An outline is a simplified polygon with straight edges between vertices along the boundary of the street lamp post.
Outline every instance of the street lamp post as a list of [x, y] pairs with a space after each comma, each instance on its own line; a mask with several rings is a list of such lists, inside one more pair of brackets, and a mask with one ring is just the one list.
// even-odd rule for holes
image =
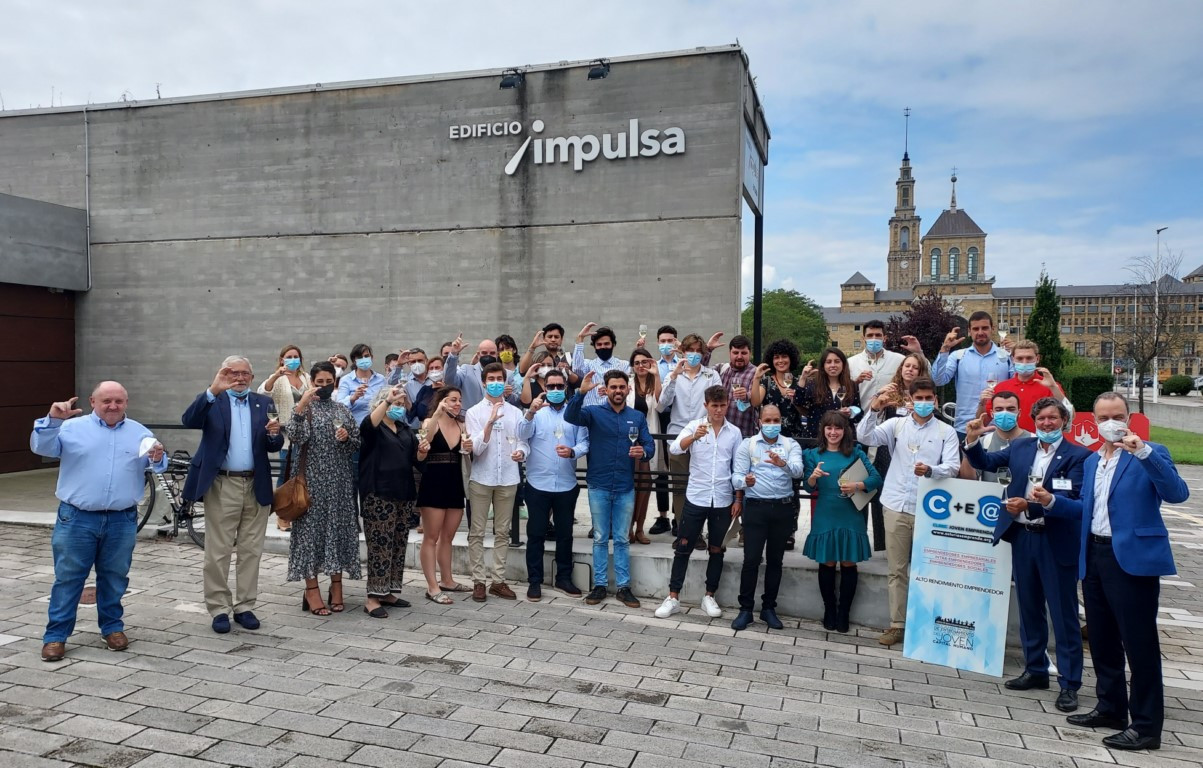
[[1169, 226], [1156, 229], [1156, 249], [1154, 283], [1154, 294], [1155, 298], [1154, 311], [1153, 341], [1154, 345], [1153, 376], [1153, 403], [1159, 403], [1159, 352], [1161, 329], [1161, 318], [1159, 308], [1159, 292], [1161, 272], [1160, 243], [1160, 236]]

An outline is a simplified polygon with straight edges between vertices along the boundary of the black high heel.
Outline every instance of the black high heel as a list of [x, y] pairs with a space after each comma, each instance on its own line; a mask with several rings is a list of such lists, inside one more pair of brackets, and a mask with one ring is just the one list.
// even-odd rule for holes
[[318, 594], [320, 599], [320, 589], [317, 585], [312, 587], [306, 587], [302, 597], [302, 608], [303, 612], [307, 612], [319, 616], [326, 616], [330, 615], [330, 610], [324, 605], [319, 604], [315, 607], [311, 608], [306, 596], [307, 593], [312, 590]]
[[330, 606], [330, 610], [335, 613], [344, 612], [345, 606], [343, 602], [334, 603], [332, 596], [333, 586], [338, 584], [341, 592], [341, 575], [338, 581], [331, 579], [331, 585], [328, 591], [327, 598], [327, 602]]

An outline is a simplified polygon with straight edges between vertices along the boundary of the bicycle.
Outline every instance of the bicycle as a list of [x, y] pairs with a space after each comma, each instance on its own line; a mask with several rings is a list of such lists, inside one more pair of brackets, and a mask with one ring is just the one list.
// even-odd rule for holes
[[199, 501], [194, 502], [185, 500], [182, 492], [183, 484], [190, 467], [191, 455], [188, 451], [178, 450], [172, 453], [165, 471], [160, 473], [148, 468], [145, 473], [144, 495], [137, 505], [139, 518], [137, 530], [141, 530], [149, 520], [159, 493], [164, 495], [171, 507], [170, 515], [164, 514], [158, 527], [158, 534], [172, 540], [177, 536], [181, 527], [186, 528], [189, 536], [195, 544], [203, 549], [205, 532], [203, 503]]

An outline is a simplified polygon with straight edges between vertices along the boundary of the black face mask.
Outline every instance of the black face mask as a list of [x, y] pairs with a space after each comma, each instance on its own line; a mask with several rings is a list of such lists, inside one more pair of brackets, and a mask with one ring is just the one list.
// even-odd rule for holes
[[610, 360], [613, 354], [613, 348], [604, 348], [600, 349], [596, 349], [595, 352], [597, 357], [604, 362]]
[[498, 358], [494, 356], [488, 355], [484, 355], [479, 358], [479, 364], [482, 368], [495, 362], [498, 362]]
[[328, 384], [317, 389], [316, 394], [317, 398], [321, 400], [329, 400], [332, 396], [336, 384]]

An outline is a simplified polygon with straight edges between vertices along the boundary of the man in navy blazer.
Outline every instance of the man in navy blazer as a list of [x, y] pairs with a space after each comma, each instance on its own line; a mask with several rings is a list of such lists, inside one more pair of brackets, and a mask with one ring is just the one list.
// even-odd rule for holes
[[[182, 417], [184, 427], [202, 430], [201, 442], [193, 459], [183, 492], [185, 500], [204, 500], [206, 530], [203, 574], [205, 599], [215, 633], [230, 632], [230, 614], [245, 629], [257, 629], [261, 624], [253, 612], [256, 602], [260, 562], [273, 493], [273, 487], [268, 454], [282, 449], [279, 419], [270, 417], [271, 397], [250, 391], [253, 374], [249, 360], [241, 356], [226, 357], [212, 384], [193, 401]], [[231, 554], [237, 552], [236, 595], [232, 596], [228, 582]]]
[[[1045, 606], [1053, 619], [1060, 693], [1055, 704], [1060, 711], [1070, 712], [1077, 709], [1083, 669], [1083, 649], [1077, 609], [1077, 572], [1080, 544], [1080, 523], [1076, 517], [1058, 515], [1060, 499], [1078, 499], [1088, 450], [1062, 439], [1064, 430], [1069, 426], [1069, 412], [1060, 400], [1051, 397], [1038, 400], [1030, 411], [1037, 430], [1036, 437], [1018, 438], [1001, 451], [985, 453], [979, 438], [993, 427], [983, 427], [980, 417], [967, 424], [966, 457], [975, 469], [993, 472], [1006, 465], [1012, 478], [1006, 492], [1006, 514], [999, 515], [994, 534], [994, 544], [1003, 539], [1012, 545], [1013, 576], [1020, 615], [1020, 633], [1026, 668], [1020, 676], [1004, 683], [1011, 690], [1047, 689], [1049, 685], [1047, 646], [1049, 630]], [[1046, 504], [1038, 503], [1032, 493], [1047, 489]]]
[[[1128, 403], [1122, 395], [1108, 391], [1095, 399], [1094, 414], [1102, 442], [1099, 452], [1086, 460], [1081, 500], [1059, 500], [1054, 507], [1081, 519], [1081, 547], [1079, 566], [1096, 679], [1097, 706], [1090, 713], [1068, 716], [1069, 724], [1120, 729], [1120, 733], [1103, 738], [1103, 744], [1114, 749], [1159, 749], [1164, 717], [1163, 686], [1157, 620], [1160, 577], [1176, 573], [1168, 533], [1160, 511], [1162, 502], [1177, 504], [1188, 500], [1189, 492], [1164, 446], [1145, 442], [1127, 429]], [[1125, 656], [1131, 680], [1130, 695], [1125, 677]]]

